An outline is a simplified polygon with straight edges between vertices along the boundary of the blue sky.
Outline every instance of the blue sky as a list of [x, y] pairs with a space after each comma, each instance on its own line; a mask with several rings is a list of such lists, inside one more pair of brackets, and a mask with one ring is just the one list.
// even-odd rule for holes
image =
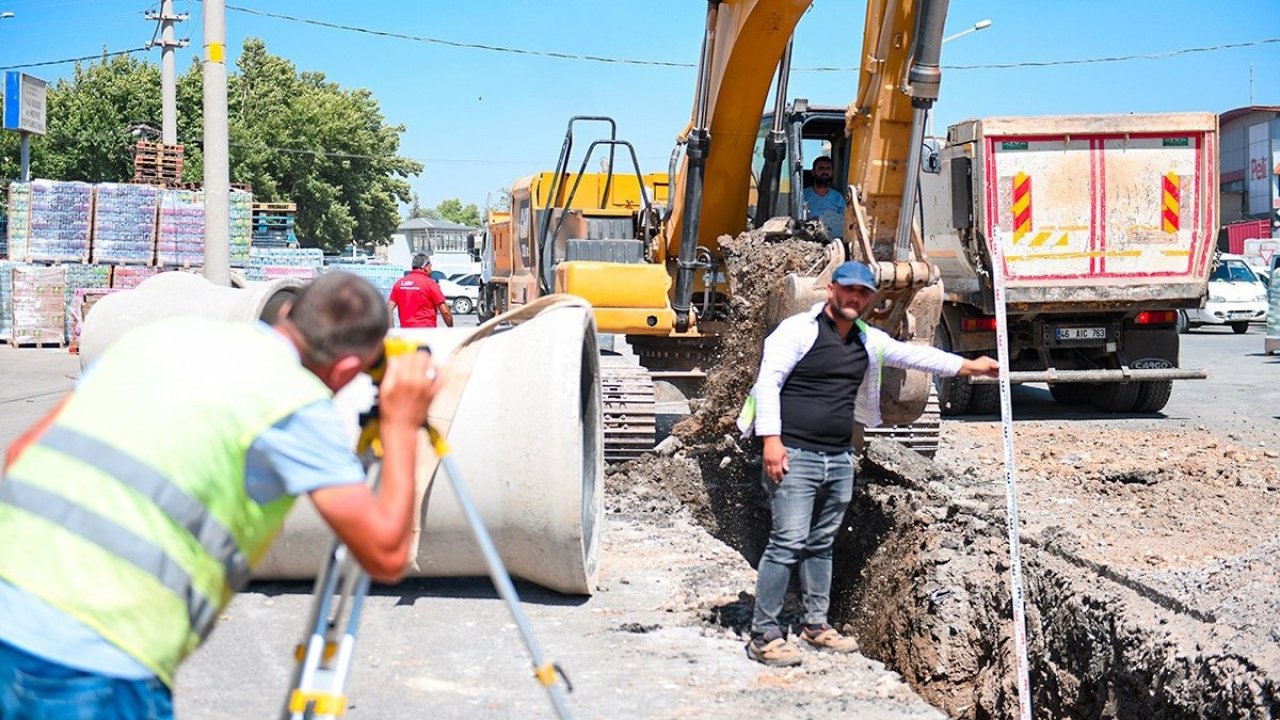
[[[675, 135], [689, 118], [695, 79], [694, 68], [585, 61], [453, 47], [350, 32], [228, 10], [227, 25], [232, 62], [244, 36], [262, 37], [272, 52], [349, 87], [368, 87], [379, 98], [388, 122], [405, 124], [401, 153], [425, 162], [425, 172], [411, 182], [426, 206], [451, 197], [483, 205], [487, 196], [520, 177], [554, 165], [569, 115], [602, 114], [617, 118], [621, 135], [636, 145], [644, 171], [665, 170]], [[320, 21], [464, 43], [635, 60], [695, 63], [700, 46], [706, 3], [691, 0], [612, 3], [595, 0], [546, 0], [339, 2], [332, 0], [230, 0], [229, 4]], [[1249, 104], [1251, 64], [1254, 104], [1280, 104], [1280, 42], [1178, 55], [1161, 59], [1035, 67], [944, 70], [941, 98], [935, 108], [935, 129], [970, 116], [1025, 114], [1222, 111]], [[945, 44], [943, 65], [1007, 64], [1152, 54], [1280, 37], [1280, 1], [1236, 0], [1219, 4], [1186, 0], [1078, 0], [1040, 1], [950, 0], [948, 36], [987, 18], [993, 26]], [[159, 0], [0, 0], [0, 11], [15, 15], [0, 22], [0, 67], [139, 47], [151, 37], [152, 27], [141, 15]], [[854, 68], [860, 51], [864, 4], [859, 0], [816, 0], [797, 30], [794, 66]], [[856, 72], [796, 71], [790, 94], [824, 104], [847, 104], [856, 92]], [[192, 34], [192, 47], [178, 52], [180, 70], [200, 51], [202, 5], [192, 0], [176, 0], [177, 9], [193, 16], [178, 32]], [[71, 63], [25, 70], [50, 80], [70, 74]]]

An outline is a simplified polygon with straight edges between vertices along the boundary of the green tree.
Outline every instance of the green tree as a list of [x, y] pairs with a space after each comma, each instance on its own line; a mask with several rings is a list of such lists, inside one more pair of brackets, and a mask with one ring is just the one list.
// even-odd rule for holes
[[[137, 138], [130, 131], [139, 126], [161, 127], [160, 73], [158, 67], [133, 56], [115, 56], [96, 63], [76, 64], [72, 77], [61, 79], [51, 84], [47, 92], [46, 121], [47, 135], [31, 137], [31, 172], [33, 177], [98, 182], [116, 182], [133, 178], [132, 148]], [[20, 168], [18, 133], [0, 132], [0, 178], [18, 178]]]
[[480, 211], [474, 203], [463, 206], [460, 200], [456, 198], [451, 198], [440, 201], [434, 209], [434, 217], [474, 228], [481, 225]]

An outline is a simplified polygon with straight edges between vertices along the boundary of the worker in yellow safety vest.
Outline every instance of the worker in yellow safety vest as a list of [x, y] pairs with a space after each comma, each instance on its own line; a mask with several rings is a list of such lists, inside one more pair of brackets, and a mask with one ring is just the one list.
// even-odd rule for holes
[[9, 448], [0, 487], [0, 717], [172, 718], [172, 688], [178, 664], [211, 632], [219, 613], [248, 581], [252, 566], [264, 555], [297, 495], [303, 494], [375, 580], [394, 582], [404, 573], [410, 549], [417, 432], [426, 419], [436, 376], [426, 353], [390, 357], [379, 391], [380, 427], [384, 456], [380, 491], [371, 491], [331, 395], [380, 359], [390, 319], [382, 296], [361, 277], [329, 272], [303, 290], [274, 326], [183, 318], [154, 322], [123, 335], [86, 372], [74, 392]]

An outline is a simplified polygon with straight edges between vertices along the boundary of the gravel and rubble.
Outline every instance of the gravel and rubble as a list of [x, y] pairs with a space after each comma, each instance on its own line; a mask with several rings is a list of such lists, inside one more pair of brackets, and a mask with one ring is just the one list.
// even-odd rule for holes
[[[1039, 421], [1018, 423], [1015, 441], [1032, 687], [1038, 718], [1280, 718], [1280, 512], [1280, 454], [1239, 432], [1221, 438], [1203, 427], [1166, 429]], [[936, 463], [894, 445], [872, 441], [859, 468], [859, 489], [837, 542], [832, 622], [858, 638], [864, 653], [898, 671], [920, 695], [955, 719], [1016, 718], [1002, 442], [999, 422], [945, 422]], [[708, 392], [659, 453], [616, 471], [609, 482], [638, 489], [638, 496], [621, 502], [650, 502], [655, 494], [680, 503], [713, 535], [754, 564], [767, 541], [768, 507], [760, 481], [758, 447], [736, 438], [733, 419], [754, 378], [777, 266], [797, 273], [812, 269], [821, 244], [793, 247], [769, 243], [759, 232], [721, 241], [728, 249], [731, 282], [737, 282], [727, 348], [709, 377]], [[745, 594], [738, 602], [698, 608], [705, 624], [743, 634], [750, 622], [750, 599]], [[734, 263], [735, 244], [745, 261]]]
[[[1135, 439], [1105, 428], [1064, 428], [1051, 423], [1020, 427], [1016, 444], [1032, 682], [1038, 717], [1266, 718], [1280, 716], [1280, 576], [1277, 465], [1265, 452], [1199, 431], [1146, 433]], [[833, 623], [858, 637], [865, 654], [900, 672], [919, 695], [954, 718], [1015, 718], [1004, 488], [998, 423], [949, 423], [937, 464], [884, 442], [868, 446], [857, 493], [835, 550], [839, 568], [832, 611]], [[619, 468], [610, 476], [611, 506], [631, 512], [688, 514], [745, 560], [755, 563], [767, 538], [768, 515], [757, 456], [734, 437], [715, 442], [670, 444], [665, 452]], [[743, 636], [749, 626], [751, 577], [741, 576], [718, 597], [688, 601], [707, 627]], [[848, 670], [841, 665], [822, 669], [839, 677]], [[790, 622], [798, 622], [798, 606], [789, 603]]]

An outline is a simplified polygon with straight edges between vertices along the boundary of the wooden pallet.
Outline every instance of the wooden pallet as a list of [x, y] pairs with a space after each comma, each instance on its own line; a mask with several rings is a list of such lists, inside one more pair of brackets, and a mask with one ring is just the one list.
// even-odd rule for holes
[[275, 212], [283, 212], [296, 213], [296, 203], [274, 202], [254, 202], [252, 209], [255, 214], [261, 212], [269, 214]]
[[139, 140], [136, 144], [136, 150], [141, 151], [173, 152], [182, 153], [184, 149], [184, 144], [168, 144]]
[[15, 349], [34, 349], [55, 348], [60, 349], [66, 346], [65, 340], [51, 341], [27, 341], [15, 342], [11, 339], [0, 338], [4, 343]]

